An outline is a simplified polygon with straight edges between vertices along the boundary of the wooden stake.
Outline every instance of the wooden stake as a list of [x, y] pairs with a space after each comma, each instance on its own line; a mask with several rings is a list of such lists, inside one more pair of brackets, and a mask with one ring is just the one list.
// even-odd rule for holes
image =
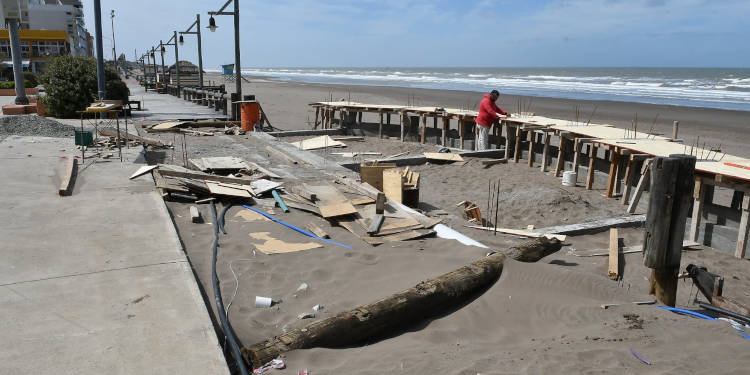
[[383, 112], [379, 110], [378, 112], [379, 120], [379, 138], [382, 139], [383, 137]]
[[579, 142], [579, 138], [575, 138], [574, 145], [574, 152], [573, 167], [573, 171], [576, 175], [576, 181], [577, 183], [579, 169], [579, 165], [580, 159], [579, 160], [581, 144]]
[[518, 163], [521, 156], [521, 136], [522, 132], [520, 123], [516, 126], [516, 136], [514, 150], [514, 163]]
[[674, 121], [673, 124], [673, 135], [672, 139], [677, 139], [678, 135], [679, 121]]
[[541, 171], [546, 173], [548, 165], [548, 155], [550, 142], [551, 134], [548, 133], [550, 132], [545, 132], [544, 135], [544, 143], [542, 159], [541, 166]]
[[450, 120], [447, 116], [442, 118], [442, 126], [441, 143], [442, 147], [446, 147], [447, 139], [447, 133], [449, 126], [449, 122]]
[[697, 242], [699, 237], [700, 228], [701, 220], [702, 220], [703, 202], [705, 198], [706, 191], [706, 187], [700, 180], [696, 180], [693, 195], [693, 206], [691, 222], [690, 233], [690, 240]]
[[558, 153], [557, 162], [555, 170], [555, 177], [560, 177], [562, 172], [564, 169], [564, 160], [566, 140], [561, 132], [559, 139], [559, 146]]
[[318, 121], [320, 109], [320, 107], [315, 107], [315, 112], [314, 125], [313, 129], [317, 129], [318, 125]]
[[623, 205], [627, 205], [629, 202], [632, 189], [632, 177], [634, 174], [632, 171], [635, 162], [633, 156], [631, 155], [627, 162], [624, 178], [625, 186], [621, 202]]
[[426, 114], [422, 114], [421, 119], [421, 143], [425, 145], [426, 140], [427, 124], [427, 116]]
[[615, 280], [619, 278], [619, 236], [617, 228], [610, 228], [609, 251], [609, 261], [608, 274], [609, 278]]
[[739, 229], [737, 244], [735, 253], [735, 257], [742, 259], [744, 259], [746, 254], [748, 240], [748, 236], [750, 232], [750, 194], [745, 194], [743, 200], [742, 207], [742, 211]]
[[536, 133], [533, 131], [529, 131], [529, 137], [528, 158], [528, 165], [529, 167], [533, 167], [534, 159], [535, 159], [534, 150], [534, 145], [536, 137]]
[[405, 140], [405, 125], [407, 118], [406, 114], [405, 112], [401, 112], [400, 115], [400, 123], [401, 121], [400, 128], [400, 138], [401, 142], [404, 142]]
[[460, 147], [463, 151], [464, 147], [465, 138], [464, 131], [465, 131], [464, 126], [464, 121], [463, 116], [460, 116], [458, 122], [458, 126], [460, 141]]
[[628, 206], [627, 212], [631, 214], [635, 213], [638, 204], [646, 185], [649, 184], [650, 179], [650, 175], [649, 168], [651, 164], [653, 159], [649, 159], [645, 161], [643, 168], [643, 172], [641, 176], [637, 185], [636, 190], [633, 197]]

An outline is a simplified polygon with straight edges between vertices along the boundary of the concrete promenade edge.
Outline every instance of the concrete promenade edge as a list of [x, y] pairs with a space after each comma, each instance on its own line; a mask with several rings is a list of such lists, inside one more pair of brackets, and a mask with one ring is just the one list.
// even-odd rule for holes
[[0, 352], [0, 374], [230, 374], [201, 294], [164, 202], [155, 190], [150, 174], [131, 180], [127, 179], [138, 167], [145, 164], [140, 147], [123, 150], [125, 162], [88, 159], [80, 166], [72, 196], [60, 197], [57, 192], [60, 173], [57, 168], [60, 157], [80, 155], [71, 138], [11, 137], [0, 142], [0, 186], [3, 192], [0, 196], [0, 258], [0, 335], [3, 339], [3, 348]]

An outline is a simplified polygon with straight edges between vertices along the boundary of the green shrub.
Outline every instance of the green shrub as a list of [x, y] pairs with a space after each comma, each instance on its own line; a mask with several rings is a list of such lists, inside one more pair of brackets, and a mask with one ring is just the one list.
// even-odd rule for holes
[[28, 71], [24, 71], [23, 73], [24, 77], [24, 81], [26, 82], [26, 86], [27, 88], [31, 88], [35, 87], [39, 85], [39, 78], [37, 74], [33, 72]]
[[[98, 90], [96, 68], [96, 60], [90, 57], [70, 56], [61, 56], [51, 60], [47, 66], [46, 71], [41, 80], [45, 87], [46, 96], [44, 98], [44, 104], [47, 112], [58, 118], [69, 118], [76, 117], [76, 111], [83, 110], [92, 103], [98, 100]], [[105, 65], [106, 99], [127, 101], [129, 93], [127, 86], [111, 68]]]
[[[6, 82], [0, 82], [0, 89], [15, 89], [15, 82], [13, 81], [10, 81]], [[31, 86], [31, 81], [24, 79], [25, 88], [32, 88], [36, 86], [36, 85]]]

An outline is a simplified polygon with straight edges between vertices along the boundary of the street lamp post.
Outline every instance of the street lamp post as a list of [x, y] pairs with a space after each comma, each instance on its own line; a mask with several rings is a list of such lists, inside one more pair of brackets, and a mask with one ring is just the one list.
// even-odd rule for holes
[[175, 30], [172, 37], [167, 42], [162, 45], [167, 46], [175, 46], [175, 62], [176, 60], [175, 69], [175, 73], [177, 89], [177, 95], [178, 99], [181, 96], [180, 92], [181, 88], [180, 75], [179, 59], [178, 34]]
[[13, 67], [15, 90], [16, 93], [15, 104], [20, 105], [25, 105], [30, 103], [25, 93], [25, 86], [23, 74], [23, 68], [21, 56], [21, 49], [19, 39], [19, 34], [18, 30], [19, 28], [20, 18], [8, 18], [6, 20], [9, 30], [11, 53], [13, 63]]
[[105, 73], [103, 59], [102, 33], [101, 18], [101, 0], [94, 0], [95, 29], [96, 47], [97, 68], [98, 96], [99, 100], [104, 100], [106, 95], [106, 88]]
[[[241, 71], [240, 48], [239, 19], [239, 0], [228, 0], [217, 12], [207, 12], [211, 17], [209, 20], [209, 24], [208, 28], [213, 32], [217, 27], [213, 15], [232, 15], [234, 18], [235, 63], [235, 81], [236, 87], [235, 91], [237, 95], [238, 100], [242, 100], [242, 91], [241, 86], [242, 80]], [[234, 4], [234, 12], [224, 12], [224, 11], [232, 1]]]
[[117, 63], [116, 48], [115, 41], [114, 20], [115, 14], [114, 10], [111, 10], [111, 19], [112, 37], [113, 49], [112, 47], [113, 53], [113, 64], [115, 72], [117, 72]]
[[156, 88], [157, 70], [155, 54], [155, 49], [152, 45], [151, 52], [151, 59], [153, 67], [154, 79], [154, 88]]
[[[181, 46], [184, 43], [183, 34], [195, 34], [197, 37], [198, 61], [199, 71], [199, 87], [203, 89], [203, 73], [202, 50], [201, 40], [200, 19], [200, 15], [196, 13], [196, 21], [188, 27], [186, 31], [180, 33], [179, 42]], [[194, 26], [196, 27], [196, 31], [190, 31]]]
[[165, 79], [166, 81], [166, 73], [164, 59], [165, 48], [162, 40], [160, 40], [160, 49], [161, 57], [162, 77], [162, 84], [164, 85], [166, 84]]

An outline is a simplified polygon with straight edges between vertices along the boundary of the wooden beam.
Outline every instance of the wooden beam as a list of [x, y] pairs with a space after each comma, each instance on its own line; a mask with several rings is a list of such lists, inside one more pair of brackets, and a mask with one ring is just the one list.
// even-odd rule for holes
[[376, 214], [373, 218], [367, 231], [367, 233], [371, 235], [376, 234], [380, 231], [380, 228], [384, 220], [384, 214], [380, 213], [381, 214]]
[[625, 185], [621, 202], [623, 205], [627, 205], [629, 202], [632, 189], [632, 179], [635, 174], [632, 170], [634, 166], [635, 162], [634, 157], [633, 159], [632, 154], [628, 159], [624, 176]]
[[595, 167], [595, 163], [597, 156], [597, 145], [592, 143], [589, 155], [589, 161], [587, 174], [586, 189], [591, 190], [593, 186], [594, 181]]
[[426, 114], [422, 114], [421, 119], [421, 143], [424, 144], [426, 143], [427, 121], [427, 116]]
[[439, 136], [437, 132], [438, 126], [438, 115], [436, 114], [434, 115], [433, 116], [433, 127], [435, 132], [436, 140], [436, 145], [439, 141]]
[[324, 230], [314, 223], [310, 222], [306, 224], [307, 229], [312, 233], [317, 236], [321, 238], [330, 238], [330, 237]]
[[644, 164], [642, 174], [637, 185], [636, 190], [633, 197], [628, 206], [627, 212], [631, 214], [635, 213], [637, 206], [645, 188], [649, 184], [650, 176], [649, 167], [653, 160], [654, 159], [648, 159]]
[[381, 192], [378, 192], [375, 201], [376, 206], [375, 209], [376, 214], [383, 214], [384, 212], [386, 201], [386, 197], [385, 193]]
[[617, 280], [619, 277], [619, 236], [617, 228], [611, 228], [609, 234], [610, 234], [609, 243], [609, 260], [608, 275], [610, 279]]
[[748, 236], [750, 232], [750, 195], [745, 194], [742, 205], [742, 211], [739, 229], [737, 244], [735, 253], [735, 257], [742, 259], [746, 258], [745, 257], [747, 248]]
[[628, 215], [626, 216], [609, 218], [605, 219], [590, 221], [577, 224], [573, 224], [542, 228], [535, 229], [534, 232], [574, 235], [579, 235], [597, 233], [612, 228], [638, 227], [642, 226], [646, 219], [646, 215]]
[[463, 117], [459, 117], [458, 124], [459, 135], [460, 141], [460, 147], [463, 151], [464, 147], [465, 138], [464, 131], [464, 122]]
[[448, 117], [443, 117], [442, 120], [442, 129], [441, 140], [442, 138], [441, 145], [446, 148], [447, 138], [447, 132], [449, 128], [449, 124], [450, 120]]
[[695, 185], [693, 195], [693, 206], [690, 230], [690, 235], [689, 239], [697, 242], [699, 237], [700, 227], [704, 207], [703, 202], [705, 198], [706, 191], [706, 187], [698, 178], [695, 182]]
[[240, 184], [245, 185], [251, 185], [256, 180], [254, 180], [216, 175], [213, 175], [196, 172], [190, 172], [176, 171], [164, 169], [157, 169], [157, 172], [164, 176], [178, 177], [212, 181], [224, 182]]
[[619, 150], [615, 147], [610, 147], [611, 153], [610, 167], [607, 185], [605, 195], [608, 199], [609, 198], [613, 197], [614, 188], [615, 186], [620, 159], [620, 154]]
[[578, 177], [580, 158], [579, 160], [580, 153], [581, 143], [579, 142], [580, 138], [575, 138], [574, 143], [574, 152], [573, 167], [573, 171], [576, 175], [576, 181], [574, 182], [577, 182]]
[[514, 158], [513, 158], [515, 163], [518, 163], [521, 156], [521, 148], [520, 150], [521, 142], [521, 138], [522, 130], [520, 125], [516, 125], [516, 136], [514, 148]]
[[562, 172], [564, 169], [564, 163], [565, 147], [566, 143], [565, 136], [561, 132], [559, 139], [559, 146], [558, 153], [557, 162], [555, 170], [555, 177], [560, 177]]
[[318, 125], [318, 121], [320, 109], [321, 108], [316, 106], [315, 109], [314, 125], [313, 129], [317, 129]]
[[71, 157], [67, 157], [69, 158], [60, 159], [59, 165], [59, 169], [62, 174], [58, 192], [60, 196], [67, 196], [72, 193], [73, 185], [77, 169], [77, 159]]
[[200, 223], [202, 220], [201, 215], [198, 209], [194, 206], [190, 206], [189, 209], [190, 214], [192, 223]]
[[400, 114], [400, 123], [401, 121], [400, 128], [400, 141], [403, 142], [405, 141], [405, 125], [407, 118], [407, 113], [402, 111]]
[[544, 140], [544, 145], [541, 165], [541, 169], [542, 173], [547, 171], [548, 163], [548, 155], [550, 143], [551, 135], [548, 131], [543, 134]]

